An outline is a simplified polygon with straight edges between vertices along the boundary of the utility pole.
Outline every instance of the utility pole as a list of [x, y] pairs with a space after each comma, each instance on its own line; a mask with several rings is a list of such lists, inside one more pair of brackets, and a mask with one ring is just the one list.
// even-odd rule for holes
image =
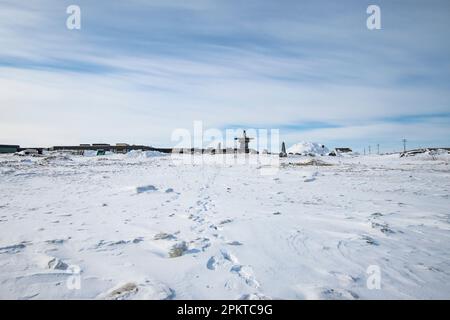
[[404, 152], [406, 152], [406, 145], [407, 139], [403, 138], [405, 139], [402, 139], [403, 144]]

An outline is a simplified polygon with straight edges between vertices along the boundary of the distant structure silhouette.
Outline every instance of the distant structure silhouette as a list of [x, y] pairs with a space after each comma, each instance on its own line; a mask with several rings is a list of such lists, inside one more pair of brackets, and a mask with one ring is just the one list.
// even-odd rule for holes
[[246, 132], [244, 129], [243, 133], [243, 137], [239, 138], [235, 138], [239, 143], [239, 150], [240, 152], [249, 153], [249, 142], [254, 138], [251, 138], [247, 137]]
[[285, 143], [286, 142], [282, 142], [281, 153], [280, 152], [280, 157], [287, 157], [287, 155]]

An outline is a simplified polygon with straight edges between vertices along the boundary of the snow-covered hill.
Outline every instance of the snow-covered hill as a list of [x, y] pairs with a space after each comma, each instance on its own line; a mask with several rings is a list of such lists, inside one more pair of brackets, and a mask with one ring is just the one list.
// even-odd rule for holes
[[300, 142], [291, 146], [287, 151], [288, 153], [306, 155], [311, 155], [309, 154], [318, 155], [325, 155], [329, 153], [329, 152], [328, 148], [321, 144], [313, 142]]

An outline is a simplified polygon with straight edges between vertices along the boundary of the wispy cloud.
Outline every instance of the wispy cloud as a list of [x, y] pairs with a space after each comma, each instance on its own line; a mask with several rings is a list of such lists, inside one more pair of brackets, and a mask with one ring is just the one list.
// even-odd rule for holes
[[70, 31], [65, 28], [65, 8], [73, 2], [44, 0], [20, 3], [7, 0], [0, 3], [0, 143], [51, 144], [102, 141], [170, 145], [170, 132], [177, 127], [191, 128], [193, 120], [203, 120], [206, 126], [224, 128], [234, 126], [280, 128], [282, 138], [290, 144], [300, 140], [313, 140], [325, 143], [361, 147], [368, 143], [378, 143], [391, 147], [393, 139], [407, 138], [416, 144], [449, 144], [450, 82], [450, 45], [445, 37], [450, 24], [446, 13], [450, 7], [447, 1], [378, 1], [382, 11], [382, 31], [369, 31], [365, 26], [367, 2], [353, 1], [333, 4], [327, 1], [161, 1], [77, 1], [82, 10], [82, 30]]

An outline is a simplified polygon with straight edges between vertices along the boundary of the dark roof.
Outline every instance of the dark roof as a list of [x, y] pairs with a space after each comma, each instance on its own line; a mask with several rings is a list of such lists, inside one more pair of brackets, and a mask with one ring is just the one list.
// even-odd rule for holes
[[10, 145], [0, 144], [0, 147], [2, 147], [6, 148], [4, 147], [9, 148], [20, 148], [20, 146], [18, 145]]
[[336, 151], [341, 152], [352, 152], [352, 149], [350, 148], [345, 147], [341, 147], [339, 148], [335, 148]]

